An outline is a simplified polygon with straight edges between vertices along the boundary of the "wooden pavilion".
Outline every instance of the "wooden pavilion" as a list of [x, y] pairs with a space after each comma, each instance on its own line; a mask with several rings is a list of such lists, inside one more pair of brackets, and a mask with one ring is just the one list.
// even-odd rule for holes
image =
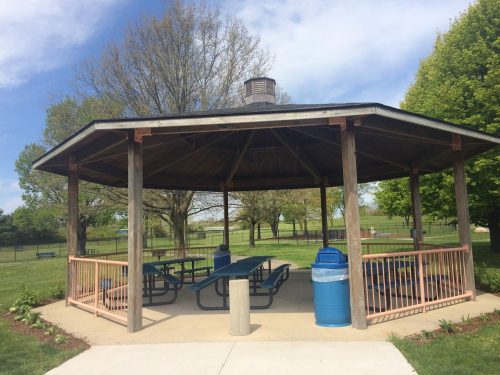
[[[145, 118], [106, 119], [93, 121], [37, 160], [33, 165], [34, 169], [68, 176], [68, 255], [76, 256], [79, 179], [115, 187], [128, 187], [128, 292], [126, 322], [131, 333], [142, 328], [142, 279], [143, 233], [142, 188], [214, 191], [224, 192], [225, 241], [229, 246], [228, 217], [228, 191], [311, 188], [320, 188], [324, 246], [328, 245], [325, 187], [344, 185], [351, 299], [352, 325], [357, 328], [365, 328], [367, 323], [367, 288], [363, 273], [357, 186], [358, 182], [377, 181], [410, 176], [413, 208], [413, 219], [418, 249], [423, 246], [422, 214], [419, 187], [419, 176], [453, 167], [460, 243], [464, 268], [461, 272], [465, 289], [458, 297], [475, 299], [473, 265], [464, 160], [479, 154], [500, 144], [500, 137], [376, 103], [321, 104], [317, 105], [274, 105], [274, 79], [260, 78], [246, 81], [246, 98], [250, 102], [246, 107]], [[72, 281], [72, 268], [68, 267], [68, 286]]]

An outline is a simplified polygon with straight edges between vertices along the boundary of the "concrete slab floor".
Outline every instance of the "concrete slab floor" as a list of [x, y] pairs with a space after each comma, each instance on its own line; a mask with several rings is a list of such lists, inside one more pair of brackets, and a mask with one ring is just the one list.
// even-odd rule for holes
[[276, 375], [289, 375], [311, 373], [316, 375], [329, 374], [371, 374], [398, 375], [415, 374], [415, 372], [399, 351], [389, 342], [371, 342], [230, 342], [208, 343], [190, 343], [108, 346], [96, 346], [66, 362], [57, 368], [49, 371], [48, 375], [68, 374], [83, 375], [158, 373], [163, 373], [164, 369], [173, 374], [238, 375], [272, 373]]
[[[217, 342], [282, 341], [286, 342], [301, 341], [385, 341], [392, 332], [402, 336], [438, 328], [440, 318], [459, 322], [462, 317], [468, 315], [472, 317], [500, 308], [500, 298], [490, 294], [479, 293], [475, 302], [454, 303], [442, 308], [370, 325], [367, 330], [358, 330], [351, 327], [327, 328], [315, 325], [313, 307], [312, 289], [309, 270], [295, 270], [276, 296], [272, 308], [265, 310], [251, 310], [252, 333], [247, 336], [234, 337], [229, 334], [229, 311], [202, 311], [196, 306], [194, 293], [186, 287], [182, 288], [177, 301], [173, 304], [143, 309], [143, 330], [132, 334], [128, 333], [123, 325], [118, 324], [75, 307], [65, 307], [65, 302], [59, 302], [39, 308], [43, 318], [72, 334], [85, 339], [92, 345], [139, 344], [192, 342]], [[214, 293], [203, 294], [203, 300], [209, 303], [216, 298]]]

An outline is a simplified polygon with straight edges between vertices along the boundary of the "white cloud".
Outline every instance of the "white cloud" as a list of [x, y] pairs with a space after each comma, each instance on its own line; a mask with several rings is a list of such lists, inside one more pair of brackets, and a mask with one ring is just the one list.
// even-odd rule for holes
[[119, 0], [89, 0], [83, 1], [69, 0], [0, 0], [0, 88], [18, 85], [22, 83], [34, 74], [50, 70], [64, 63], [67, 58], [65, 54], [69, 48], [81, 45], [85, 42], [95, 33], [107, 12]]
[[454, 18], [467, 8], [469, 1], [463, 0], [432, 1], [386, 0], [375, 1], [369, 0], [347, 1], [317, 0], [302, 1], [286, 0], [243, 0], [235, 2], [227, 2], [226, 7], [244, 21], [249, 29], [260, 36], [263, 43], [276, 57], [271, 75], [298, 102], [333, 102], [341, 98], [362, 101], [381, 101], [396, 106], [413, 78], [418, 61], [430, 53], [437, 31], [446, 31]]
[[18, 180], [0, 180], [0, 209], [6, 213], [10, 213], [23, 204], [22, 197], [22, 191], [18, 184]]

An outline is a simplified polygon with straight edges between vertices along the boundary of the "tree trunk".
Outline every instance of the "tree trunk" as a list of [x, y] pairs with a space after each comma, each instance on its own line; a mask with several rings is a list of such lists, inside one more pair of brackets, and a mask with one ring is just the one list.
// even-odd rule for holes
[[177, 217], [172, 223], [172, 227], [174, 235], [174, 247], [178, 249], [184, 249], [186, 245], [185, 240], [185, 222], [184, 218], [180, 217]]
[[81, 218], [78, 222], [78, 226], [77, 233], [78, 231], [77, 240], [77, 255], [81, 256], [86, 255], [86, 251], [87, 231], [87, 223], [85, 218]]
[[490, 233], [490, 247], [492, 252], [500, 253], [500, 210], [495, 210], [497, 211], [490, 212], [488, 216], [488, 226]]
[[273, 238], [277, 238], [278, 236], [278, 223], [276, 222], [269, 225], [271, 226], [272, 234]]
[[293, 236], [295, 237], [297, 233], [296, 232], [296, 223], [295, 219], [292, 220], [293, 232]]
[[262, 239], [261, 234], [261, 225], [259, 222], [257, 225], [257, 239], [260, 240]]
[[249, 223], [249, 247], [255, 247], [255, 223], [251, 221]]

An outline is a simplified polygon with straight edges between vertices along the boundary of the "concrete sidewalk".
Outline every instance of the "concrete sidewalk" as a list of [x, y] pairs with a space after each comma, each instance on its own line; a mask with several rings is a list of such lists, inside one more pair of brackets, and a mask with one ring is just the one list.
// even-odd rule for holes
[[327, 374], [366, 374], [403, 375], [416, 373], [403, 356], [391, 343], [382, 341], [362, 342], [312, 342], [229, 342], [207, 343], [180, 343], [160, 344], [95, 346], [47, 373], [51, 375], [65, 374], [82, 375], [166, 373], [176, 374], [231, 375], [260, 374], [287, 375], [311, 373], [316, 375]]

